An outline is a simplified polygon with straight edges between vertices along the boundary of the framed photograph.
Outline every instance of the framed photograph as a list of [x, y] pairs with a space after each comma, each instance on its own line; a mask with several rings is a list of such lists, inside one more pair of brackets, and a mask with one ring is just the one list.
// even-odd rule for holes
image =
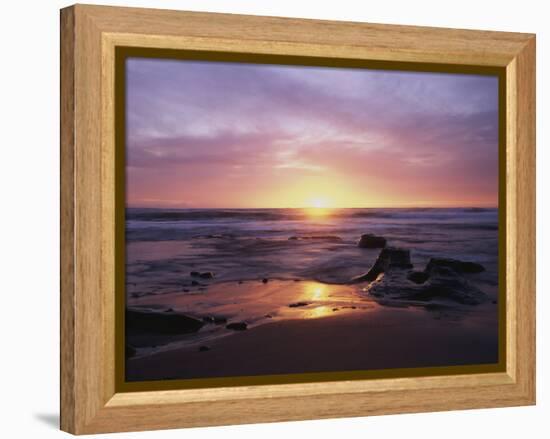
[[521, 405], [535, 403], [535, 36], [524, 34], [78, 5], [61, 10], [61, 429], [75, 434]]

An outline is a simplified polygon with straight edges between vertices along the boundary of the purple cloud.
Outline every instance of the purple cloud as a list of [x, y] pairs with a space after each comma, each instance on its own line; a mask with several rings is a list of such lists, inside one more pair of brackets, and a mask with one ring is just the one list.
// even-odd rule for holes
[[[498, 77], [476, 75], [385, 71], [375, 70], [201, 62], [132, 58], [127, 61], [127, 170], [128, 204], [133, 205], [188, 205], [196, 207], [220, 206], [220, 190], [231, 194], [223, 198], [227, 206], [269, 206], [277, 193], [276, 208], [284, 202], [283, 183], [300, 184], [300, 176], [309, 175], [335, 179], [336, 184], [344, 184], [355, 192], [354, 204], [373, 199], [372, 189], [378, 190], [376, 200], [382, 200], [385, 192], [389, 203], [415, 204], [417, 200], [434, 205], [464, 204], [496, 205], [498, 197]], [[292, 198], [292, 187], [285, 186], [291, 206], [300, 203]]]

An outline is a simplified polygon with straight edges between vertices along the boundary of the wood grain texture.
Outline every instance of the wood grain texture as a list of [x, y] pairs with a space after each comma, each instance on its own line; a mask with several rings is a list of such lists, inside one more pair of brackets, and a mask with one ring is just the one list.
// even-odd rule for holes
[[[76, 5], [61, 12], [61, 183], [61, 383], [61, 429], [75, 434], [351, 416], [534, 404], [535, 397], [535, 36], [523, 34], [322, 21]], [[120, 45], [129, 46], [362, 59], [404, 62], [455, 64], [506, 67], [506, 79], [507, 291], [507, 371], [502, 373], [259, 386], [153, 392], [115, 393], [114, 375], [114, 314], [115, 292], [114, 263], [114, 135], [114, 49]]]
[[536, 124], [535, 110], [536, 98], [535, 90], [536, 84], [535, 39], [531, 38], [515, 59], [516, 87], [515, 139], [511, 139], [511, 143], [515, 143], [516, 159], [514, 163], [516, 190], [516, 216], [512, 219], [515, 229], [513, 233], [516, 238], [514, 258], [517, 276], [515, 285], [510, 287], [517, 292], [516, 297], [516, 365], [517, 381], [524, 387], [524, 391], [535, 398], [535, 368], [536, 364], [535, 341], [536, 317], [535, 307], [536, 297], [535, 273], [536, 261], [536, 180], [535, 146]]
[[311, 51], [309, 55], [321, 52], [325, 56], [346, 57], [347, 49], [354, 49], [354, 57], [404, 61], [506, 66], [525, 43], [526, 34], [407, 26], [392, 26], [376, 24], [270, 17], [147, 9], [94, 6], [81, 6], [102, 31], [120, 34], [154, 36], [149, 44], [155, 41], [161, 44], [164, 39], [181, 37], [214, 39], [217, 43], [239, 41], [247, 50], [250, 43], [254, 45], [253, 52], [261, 52], [255, 42], [269, 51], [275, 46], [285, 51], [296, 46], [308, 47]]
[[74, 197], [75, 193], [74, 178], [74, 156], [75, 144], [74, 127], [75, 117], [74, 94], [74, 76], [75, 70], [74, 47], [75, 42], [74, 15], [74, 9], [66, 9], [61, 12], [61, 20], [60, 27], [61, 31], [60, 74], [60, 121], [61, 125], [60, 136], [61, 145], [60, 182], [61, 187], [60, 200], [61, 241], [60, 254], [61, 279], [60, 310], [60, 340], [61, 344], [60, 355], [60, 380], [61, 428], [66, 431], [75, 431], [74, 421], [76, 404], [75, 399], [75, 313], [76, 309], [74, 301], [75, 294], [74, 283]]

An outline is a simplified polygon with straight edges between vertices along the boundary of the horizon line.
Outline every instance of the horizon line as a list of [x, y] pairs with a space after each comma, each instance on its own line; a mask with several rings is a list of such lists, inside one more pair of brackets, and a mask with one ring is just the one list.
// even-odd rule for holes
[[499, 205], [466, 205], [444, 206], [375, 206], [353, 207], [314, 207], [310, 206], [296, 207], [220, 207], [181, 207], [159, 206], [135, 206], [125, 205], [125, 209], [179, 209], [214, 210], [249, 210], [268, 209], [272, 210], [279, 209], [289, 209], [310, 210], [314, 209], [325, 210], [348, 209], [455, 209], [459, 208], [470, 209], [498, 209]]

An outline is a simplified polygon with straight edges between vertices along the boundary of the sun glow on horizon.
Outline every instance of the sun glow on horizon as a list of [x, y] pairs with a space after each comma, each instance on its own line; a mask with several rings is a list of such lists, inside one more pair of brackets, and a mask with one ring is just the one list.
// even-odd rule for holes
[[311, 200], [310, 200], [308, 204], [309, 209], [310, 208], [323, 209], [328, 207], [328, 203], [326, 199], [319, 198], [315, 198]]
[[328, 216], [330, 209], [329, 202], [324, 198], [314, 198], [309, 200], [306, 204], [305, 210], [309, 216], [315, 217], [319, 217]]

